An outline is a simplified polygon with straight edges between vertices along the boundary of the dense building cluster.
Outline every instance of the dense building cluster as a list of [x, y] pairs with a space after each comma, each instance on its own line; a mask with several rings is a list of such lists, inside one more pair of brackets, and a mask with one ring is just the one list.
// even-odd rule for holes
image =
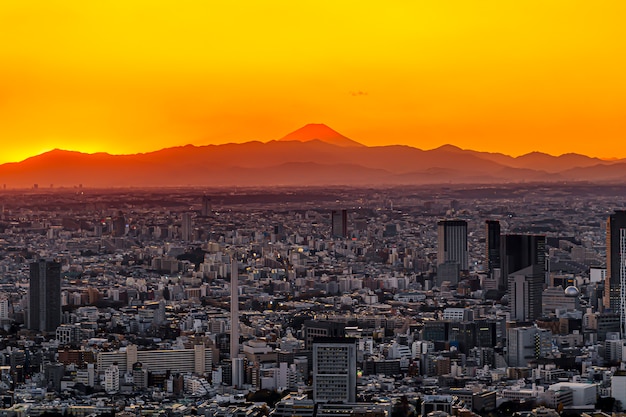
[[536, 416], [618, 411], [626, 399], [626, 215], [612, 196], [581, 196], [571, 190], [530, 186], [519, 188], [442, 189], [238, 191], [212, 190], [210, 196], [196, 190], [72, 190], [4, 192], [0, 215], [0, 415], [19, 416], [49, 414], [79, 415], [336, 416], [480, 415], [521, 411]]

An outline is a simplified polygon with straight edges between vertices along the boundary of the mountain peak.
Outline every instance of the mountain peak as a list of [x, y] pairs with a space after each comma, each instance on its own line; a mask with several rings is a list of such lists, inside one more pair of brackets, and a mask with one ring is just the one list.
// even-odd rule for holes
[[317, 140], [340, 147], [361, 147], [365, 146], [341, 134], [324, 124], [308, 124], [288, 134], [278, 141], [291, 141], [308, 142], [313, 140]]
[[464, 150], [457, 146], [449, 144], [445, 144], [437, 148], [433, 149], [433, 151], [437, 151], [456, 152], [464, 152]]

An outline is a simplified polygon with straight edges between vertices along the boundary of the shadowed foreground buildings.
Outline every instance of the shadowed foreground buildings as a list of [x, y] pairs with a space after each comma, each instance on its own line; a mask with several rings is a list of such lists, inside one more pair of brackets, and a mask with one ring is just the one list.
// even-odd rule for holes
[[53, 261], [47, 261], [42, 259], [37, 262], [30, 263], [29, 309], [28, 313], [28, 329], [48, 333], [55, 332], [61, 323], [61, 264]]

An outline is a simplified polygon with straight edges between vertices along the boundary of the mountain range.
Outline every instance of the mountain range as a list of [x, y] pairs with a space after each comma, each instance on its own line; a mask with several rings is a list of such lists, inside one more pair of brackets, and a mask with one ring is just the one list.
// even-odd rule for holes
[[593, 182], [614, 183], [626, 181], [626, 160], [603, 160], [578, 154], [555, 156], [537, 152], [515, 157], [502, 154], [464, 150], [449, 144], [429, 151], [402, 145], [366, 146], [344, 136], [323, 124], [309, 124], [279, 139], [264, 143], [255, 141], [238, 144], [172, 147], [153, 152], [129, 155], [113, 155], [105, 153], [88, 154], [57, 149], [19, 162], [0, 165], [0, 184], [5, 184], [7, 188], [29, 188], [36, 184], [42, 187], [72, 187], [81, 184], [86, 187], [230, 186], [302, 186], [345, 185], [368, 186], [455, 183], [489, 184], [519, 182]]

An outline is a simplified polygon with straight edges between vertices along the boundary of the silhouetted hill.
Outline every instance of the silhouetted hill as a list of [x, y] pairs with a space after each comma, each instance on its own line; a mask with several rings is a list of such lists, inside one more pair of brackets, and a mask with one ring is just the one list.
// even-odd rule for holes
[[554, 156], [539, 152], [533, 152], [528, 154], [517, 157], [511, 165], [517, 167], [535, 169], [540, 169], [549, 172], [558, 172], [574, 168], [594, 166], [600, 164], [607, 165], [612, 163], [597, 158], [593, 158], [583, 155], [573, 153], [569, 153], [558, 156]]
[[581, 179], [591, 182], [607, 182], [614, 183], [626, 181], [626, 162], [618, 162], [620, 163], [602, 164], [580, 168], [569, 169], [562, 172], [560, 174], [564, 179], [572, 181], [577, 181]]
[[[173, 147], [153, 152], [132, 155], [86, 154], [72, 151], [54, 150], [19, 162], [0, 165], [0, 183], [10, 188], [32, 187], [34, 183], [44, 187], [75, 186], [82, 183], [85, 187], [171, 186], [340, 185], [381, 185], [406, 184], [580, 181], [620, 182], [626, 180], [626, 161], [606, 161], [575, 154], [565, 154], [558, 157], [536, 152], [515, 158], [501, 154], [464, 150], [449, 144], [429, 151], [400, 145], [367, 147], [354, 142], [323, 125], [308, 125], [278, 141], [218, 145]], [[319, 134], [320, 138], [311, 138], [312, 133]]]

